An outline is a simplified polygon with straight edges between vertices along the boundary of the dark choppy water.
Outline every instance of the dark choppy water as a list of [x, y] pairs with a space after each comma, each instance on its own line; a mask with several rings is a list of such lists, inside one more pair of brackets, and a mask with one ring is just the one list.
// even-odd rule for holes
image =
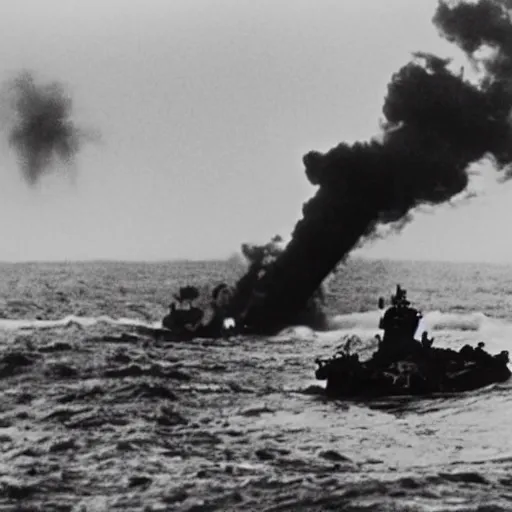
[[314, 389], [315, 355], [330, 355], [345, 333], [357, 333], [364, 341], [360, 351], [369, 354], [378, 316], [375, 306], [378, 295], [389, 295], [400, 281], [423, 312], [438, 344], [460, 347], [463, 343], [484, 340], [491, 351], [510, 348], [512, 333], [512, 268], [495, 266], [353, 262], [341, 270], [331, 287], [329, 301], [333, 331], [320, 334], [304, 328], [290, 329], [273, 338], [158, 345], [142, 340], [121, 343], [109, 338], [130, 330], [130, 323], [156, 323], [164, 313], [173, 288], [189, 280], [205, 283], [234, 276], [229, 264], [41, 264], [0, 266], [0, 492], [0, 510], [88, 511], [133, 510], [221, 511], [364, 510], [512, 510], [512, 385], [497, 386], [474, 393], [433, 400], [388, 400], [370, 404], [325, 402]]

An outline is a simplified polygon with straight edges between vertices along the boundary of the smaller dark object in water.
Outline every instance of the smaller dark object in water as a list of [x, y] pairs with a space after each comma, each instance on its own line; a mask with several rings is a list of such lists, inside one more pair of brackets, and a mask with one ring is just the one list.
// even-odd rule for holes
[[189, 334], [181, 332], [179, 333], [170, 329], [164, 327], [160, 328], [154, 328], [141, 325], [135, 327], [136, 332], [142, 335], [150, 337], [158, 341], [178, 342], [181, 341], [189, 341], [198, 336], [194, 333]]
[[204, 311], [191, 303], [199, 296], [198, 288], [192, 286], [181, 287], [179, 293], [174, 296], [179, 302], [188, 302], [188, 308], [177, 307], [176, 303], [171, 303], [169, 314], [162, 319], [162, 329], [143, 328], [138, 330], [156, 339], [168, 341], [184, 341], [196, 338], [218, 338], [231, 336], [240, 331], [240, 327], [235, 320], [230, 305], [232, 294], [231, 288], [226, 283], [221, 283], [213, 288], [210, 306]]
[[177, 342], [186, 342], [201, 338], [211, 338], [215, 339], [222, 338], [227, 338], [239, 333], [234, 323], [229, 322], [230, 319], [228, 319], [220, 329], [210, 327], [209, 325], [199, 327], [193, 331], [187, 331], [186, 329], [178, 330], [176, 329], [172, 330], [164, 327], [160, 328], [155, 328], [144, 326], [136, 326], [135, 329], [137, 333], [153, 338], [158, 341]]
[[195, 331], [195, 327], [199, 325], [203, 317], [203, 313], [201, 309], [196, 307], [192, 307], [189, 309], [179, 309], [173, 308], [174, 304], [171, 304], [170, 313], [163, 319], [162, 324], [163, 327], [170, 330], [182, 330], [186, 331], [186, 326], [189, 326], [191, 332]]
[[174, 297], [177, 301], [181, 303], [186, 301], [190, 302], [196, 300], [199, 296], [199, 290], [194, 286], [186, 285], [188, 286], [181, 287], [178, 294], [175, 294]]

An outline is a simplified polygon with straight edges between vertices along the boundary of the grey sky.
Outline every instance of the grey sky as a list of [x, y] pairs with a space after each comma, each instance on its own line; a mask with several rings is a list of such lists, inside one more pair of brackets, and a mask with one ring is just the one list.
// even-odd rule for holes
[[[301, 156], [311, 149], [326, 150], [343, 140], [367, 139], [376, 133], [386, 87], [392, 73], [409, 60], [411, 51], [422, 50], [453, 55], [454, 49], [438, 37], [431, 22], [436, 0], [214, 0], [89, 0], [16, 0], [0, 17], [0, 79], [6, 80], [21, 69], [32, 69], [40, 80], [60, 80], [68, 85], [74, 97], [77, 122], [100, 129], [104, 144], [87, 148], [77, 159], [78, 176], [74, 184], [57, 173], [32, 191], [22, 182], [13, 154], [2, 141], [0, 157], [0, 228], [4, 238], [0, 251], [0, 259], [67, 259], [86, 258], [152, 259], [224, 257], [237, 250], [242, 242], [263, 242], [278, 232], [286, 237], [300, 216], [302, 203], [315, 192], [304, 176]], [[497, 240], [492, 231], [502, 229], [498, 222], [506, 216], [512, 191], [507, 186], [500, 190], [496, 201], [478, 201], [457, 211], [441, 211], [410, 226], [397, 238], [377, 244], [364, 253], [392, 257], [434, 257], [447, 259], [512, 258], [512, 244]], [[486, 245], [474, 237], [497, 245], [482, 251]], [[445, 250], [439, 239], [449, 240]]]

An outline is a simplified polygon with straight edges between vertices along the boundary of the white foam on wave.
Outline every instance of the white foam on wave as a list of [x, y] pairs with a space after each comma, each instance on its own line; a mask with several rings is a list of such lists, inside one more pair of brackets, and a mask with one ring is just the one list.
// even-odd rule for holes
[[[457, 346], [462, 342], [473, 343], [483, 340], [490, 350], [512, 350], [512, 323], [487, 316], [483, 312], [460, 313], [447, 313], [439, 311], [432, 311], [424, 314], [415, 336], [418, 340], [425, 329], [436, 338], [435, 345], [454, 342]], [[377, 327], [383, 311], [375, 310], [373, 311], [336, 315], [329, 320], [329, 330], [325, 332], [318, 332], [306, 327], [301, 326], [286, 328], [277, 335], [270, 338], [270, 341], [296, 340], [311, 341], [316, 340], [323, 344], [337, 343], [347, 336], [355, 335], [365, 342], [375, 341], [375, 335], [384, 333]], [[161, 328], [161, 321], [151, 323], [131, 318], [115, 318], [105, 315], [94, 317], [69, 315], [61, 319], [49, 320], [27, 319], [0, 319], [0, 331], [12, 331], [37, 330], [77, 326], [88, 327], [101, 324], [117, 326]]]
[[337, 315], [328, 319], [328, 326], [329, 330], [363, 329], [378, 329], [379, 320], [383, 313], [379, 310], [362, 312]]
[[0, 330], [8, 331], [12, 331], [32, 329], [48, 329], [60, 327], [66, 327], [74, 325], [79, 325], [84, 327], [88, 327], [102, 323], [104, 324], [122, 326], [143, 326], [153, 328], [157, 328], [161, 326], [161, 322], [149, 323], [135, 319], [125, 318], [116, 319], [105, 315], [97, 317], [87, 317], [81, 316], [69, 315], [61, 319], [51, 320], [25, 319], [0, 319]]
[[[423, 332], [427, 331], [435, 337], [435, 345], [459, 347], [465, 343], [473, 344], [481, 341], [485, 342], [487, 349], [491, 351], [512, 350], [512, 323], [506, 320], [489, 317], [481, 312], [457, 313], [451, 313], [439, 311], [431, 311], [424, 314], [414, 338], [420, 339]], [[382, 314], [379, 310], [360, 313], [354, 313], [334, 316], [329, 323], [330, 333], [318, 333], [321, 341], [330, 341], [334, 337], [339, 340], [348, 335], [355, 335], [363, 340], [368, 341], [374, 339], [376, 334], [382, 335], [383, 331], [378, 328], [379, 320]]]
[[[491, 318], [480, 312], [464, 313], [447, 313], [439, 311], [433, 311], [425, 313], [419, 327], [420, 333], [424, 330], [435, 331], [445, 330], [466, 331], [479, 331], [483, 329], [504, 324], [499, 320]], [[329, 319], [329, 330], [364, 329], [369, 329], [378, 330], [379, 321], [383, 313], [379, 310], [365, 312], [337, 315]]]
[[424, 315], [423, 321], [429, 330], [446, 330], [469, 331], [479, 331], [489, 327], [494, 323], [499, 321], [486, 316], [483, 312], [461, 313], [446, 313], [439, 311], [432, 311]]
[[[439, 311], [433, 311], [425, 314], [420, 324], [419, 333], [424, 330], [435, 331], [473, 331], [494, 330], [508, 327], [512, 328], [512, 324], [498, 319], [493, 319], [480, 312], [460, 314], [456, 313], [446, 313]], [[66, 326], [76, 324], [86, 327], [102, 323], [123, 326], [143, 326], [153, 328], [161, 327], [160, 322], [150, 323], [131, 318], [115, 318], [105, 315], [93, 317], [69, 315], [61, 319], [50, 320], [30, 319], [0, 319], [0, 330], [41, 329]], [[383, 312], [379, 310], [352, 313], [331, 317], [328, 322], [328, 331], [371, 331], [375, 333], [379, 332], [378, 324]], [[299, 338], [312, 336], [316, 332], [307, 327], [298, 326], [284, 329], [278, 336], [288, 336], [292, 335]]]
[[318, 333], [309, 327], [305, 326], [294, 326], [285, 328], [275, 335], [270, 338], [271, 341], [275, 341], [277, 342], [290, 339], [301, 340], [309, 340], [318, 336]]

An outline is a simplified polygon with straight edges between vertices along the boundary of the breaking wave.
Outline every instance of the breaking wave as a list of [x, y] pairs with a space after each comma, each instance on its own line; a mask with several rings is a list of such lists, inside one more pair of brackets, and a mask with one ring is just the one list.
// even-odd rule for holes
[[[9, 331], [28, 329], [47, 329], [77, 325], [84, 327], [88, 327], [99, 324], [104, 324], [118, 326], [135, 327], [142, 326], [152, 328], [157, 328], [161, 326], [161, 321], [149, 322], [133, 318], [114, 318], [108, 315], [90, 316], [69, 315], [59, 319], [0, 319], [0, 330]], [[424, 330], [433, 331], [483, 331], [505, 329], [512, 329], [512, 323], [503, 320], [490, 317], [481, 312], [463, 313], [449, 313], [438, 311], [433, 311], [425, 314], [420, 324], [419, 333]], [[378, 310], [363, 312], [357, 312], [334, 316], [329, 319], [328, 331], [371, 331], [375, 333], [379, 332], [378, 325], [382, 312]], [[315, 335], [314, 331], [306, 327], [294, 327], [283, 330], [280, 334], [286, 335], [292, 332], [300, 337]]]
[[[422, 332], [427, 331], [434, 335], [436, 346], [444, 346], [459, 349], [464, 343], [474, 344], [483, 341], [490, 352], [497, 352], [510, 349], [510, 339], [512, 339], [512, 322], [488, 316], [481, 312], [459, 313], [453, 313], [437, 311], [431, 311], [424, 314], [415, 335], [416, 340], [421, 339]], [[321, 335], [321, 341], [330, 344], [334, 342], [338, 342], [347, 336], [354, 335], [364, 341], [364, 345], [370, 347], [376, 347], [375, 335], [384, 333], [378, 327], [381, 311], [376, 310], [367, 312], [342, 315], [336, 315], [330, 319], [330, 331]]]
[[[421, 322], [420, 329], [432, 331], [480, 331], [492, 328], [507, 327], [512, 328], [512, 323], [508, 323], [502, 320], [489, 317], [482, 312], [462, 313], [449, 313], [437, 311], [425, 313]], [[329, 326], [330, 330], [368, 329], [378, 330], [378, 326], [379, 320], [382, 315], [382, 311], [377, 310], [365, 312], [337, 315], [331, 318], [329, 322]]]
[[0, 319], [0, 330], [9, 331], [14, 331], [28, 329], [49, 329], [59, 327], [66, 327], [76, 325], [84, 327], [88, 327], [99, 324], [103, 324], [121, 326], [133, 327], [141, 326], [153, 328], [157, 328], [161, 326], [161, 322], [157, 322], [149, 323], [135, 319], [125, 318], [116, 319], [106, 315], [95, 317], [69, 315], [61, 319], [52, 320], [30, 319]]

